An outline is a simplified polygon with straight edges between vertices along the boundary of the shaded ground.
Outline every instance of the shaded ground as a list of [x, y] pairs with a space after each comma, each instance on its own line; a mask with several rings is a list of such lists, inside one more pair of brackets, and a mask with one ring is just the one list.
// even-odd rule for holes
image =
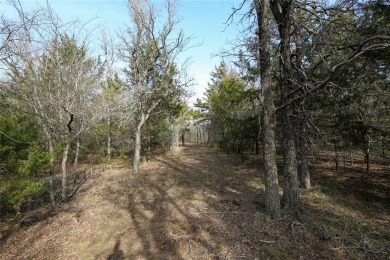
[[[189, 144], [170, 156], [156, 157], [141, 166], [141, 174], [135, 177], [123, 163], [117, 161], [100, 170], [92, 170], [87, 181], [72, 201], [62, 206], [55, 212], [10, 232], [3, 228], [0, 240], [0, 259], [357, 259], [372, 258], [385, 259], [389, 258], [390, 236], [390, 225], [388, 192], [389, 180], [386, 176], [367, 187], [375, 190], [374, 195], [357, 196], [364, 188], [365, 183], [352, 176], [335, 175], [320, 160], [312, 169], [315, 188], [309, 191], [302, 191], [302, 211], [298, 215], [285, 212], [283, 219], [271, 222], [264, 213], [262, 202], [263, 185], [260, 167], [254, 157], [242, 164], [239, 156], [225, 155], [203, 145]], [[1, 227], [8, 225], [3, 221]]]

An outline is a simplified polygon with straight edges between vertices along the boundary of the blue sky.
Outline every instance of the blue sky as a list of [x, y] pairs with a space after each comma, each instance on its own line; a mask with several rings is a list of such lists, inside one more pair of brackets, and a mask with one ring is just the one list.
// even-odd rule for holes
[[[233, 41], [239, 31], [239, 27], [232, 25], [227, 27], [225, 23], [232, 11], [232, 7], [240, 4], [241, 0], [179, 0], [178, 17], [182, 19], [179, 25], [184, 31], [186, 35], [193, 37], [192, 44], [202, 43], [202, 45], [192, 48], [182, 55], [181, 59], [190, 58], [189, 70], [189, 74], [194, 77], [196, 85], [193, 90], [194, 96], [189, 101], [194, 101], [197, 97], [201, 97], [206, 88], [210, 73], [214, 68], [220, 62], [221, 58], [215, 56], [224, 48], [228, 48], [227, 42]], [[91, 26], [102, 25], [104, 26], [115, 35], [119, 28], [123, 28], [129, 20], [126, 0], [54, 0], [49, 3], [63, 21], [69, 21], [77, 19], [82, 22], [86, 22], [92, 19]], [[27, 8], [39, 2], [44, 4], [45, 1], [21, 0], [22, 4]], [[6, 0], [0, 0], [0, 10], [6, 12]], [[161, 4], [163, 0], [152, 0], [152, 3]]]

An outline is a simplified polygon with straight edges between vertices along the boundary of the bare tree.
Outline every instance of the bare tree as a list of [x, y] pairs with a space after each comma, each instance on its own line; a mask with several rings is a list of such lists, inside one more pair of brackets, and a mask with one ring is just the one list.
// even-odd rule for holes
[[129, 6], [131, 22], [131, 26], [127, 28], [126, 34], [120, 37], [123, 43], [123, 48], [121, 51], [121, 56], [127, 67], [124, 71], [126, 75], [128, 86], [132, 89], [135, 109], [135, 138], [133, 162], [133, 174], [139, 174], [139, 168], [141, 145], [141, 136], [142, 128], [152, 113], [161, 102], [170, 95], [176, 95], [181, 92], [182, 88], [186, 83], [182, 81], [176, 62], [177, 55], [184, 51], [189, 42], [189, 38], [185, 37], [182, 30], [175, 29], [179, 21], [175, 19], [175, 14], [176, 2], [169, 0], [165, 1], [164, 12], [159, 11], [150, 1], [138, 0], [129, 0]]
[[[25, 31], [24, 37], [30, 39], [26, 41], [14, 41], [9, 44], [9, 51], [14, 54], [3, 60], [3, 65], [8, 71], [8, 78], [5, 83], [9, 85], [8, 98], [13, 98], [20, 108], [38, 118], [42, 130], [43, 142], [52, 154], [52, 164], [58, 154], [62, 152], [62, 186], [61, 197], [63, 201], [67, 199], [67, 183], [68, 173], [67, 168], [71, 142], [78, 137], [88, 128], [93, 120], [93, 115], [90, 110], [94, 94], [93, 89], [98, 86], [99, 74], [97, 63], [87, 55], [87, 37], [83, 38], [76, 23], [64, 24], [59, 20], [54, 12], [48, 7], [40, 25]], [[52, 188], [51, 199], [52, 203], [55, 204], [54, 196]], [[49, 182], [52, 184], [52, 175]]]

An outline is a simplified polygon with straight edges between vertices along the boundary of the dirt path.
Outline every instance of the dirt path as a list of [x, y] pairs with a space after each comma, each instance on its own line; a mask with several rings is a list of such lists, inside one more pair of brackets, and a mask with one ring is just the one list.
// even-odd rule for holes
[[[258, 156], [252, 155], [243, 164], [239, 156], [223, 154], [204, 145], [189, 144], [170, 156], [153, 157], [151, 161], [141, 165], [141, 174], [135, 177], [123, 161], [115, 161], [109, 165], [95, 165], [89, 171], [88, 179], [71, 202], [61, 205], [52, 215], [28, 217], [18, 229], [11, 232], [4, 232], [3, 227], [12, 226], [7, 223], [0, 223], [0, 259], [136, 259], [280, 259], [387, 259], [390, 255], [390, 207], [386, 196], [390, 183], [386, 174], [378, 172], [370, 179], [371, 189], [350, 189], [362, 181], [352, 174], [340, 175], [322, 163], [311, 166], [314, 188], [310, 190], [301, 190], [302, 209], [300, 214], [284, 211], [282, 220], [274, 221], [268, 219], [261, 204], [261, 198], [264, 189]], [[362, 192], [370, 192], [376, 195], [361, 200]], [[382, 179], [373, 185], [371, 181], [383, 175]]]
[[149, 162], [141, 165], [141, 175], [134, 177], [126, 167], [116, 165], [100, 173], [93, 172], [73, 201], [63, 206], [58, 213], [46, 219], [39, 221], [28, 227], [23, 228], [0, 245], [1, 259], [238, 259], [255, 259], [253, 248], [245, 233], [246, 217], [256, 217], [256, 204], [252, 201], [262, 193], [260, 173], [253, 168], [247, 169], [239, 162], [237, 157], [224, 155], [199, 144], [191, 144], [179, 148], [178, 152], [168, 157], [155, 157]]

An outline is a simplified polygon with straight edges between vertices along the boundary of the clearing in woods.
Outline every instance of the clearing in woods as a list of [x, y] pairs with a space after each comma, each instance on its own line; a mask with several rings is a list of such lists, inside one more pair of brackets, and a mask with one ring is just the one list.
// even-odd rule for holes
[[314, 183], [319, 183], [311, 190], [301, 192], [302, 204], [301, 214], [286, 213], [280, 221], [270, 221], [265, 214], [262, 201], [264, 186], [258, 158], [253, 156], [243, 163], [237, 155], [226, 155], [205, 145], [189, 144], [168, 156], [156, 156], [150, 161], [141, 165], [141, 174], [134, 177], [128, 167], [118, 160], [102, 168], [96, 167], [88, 176], [87, 180], [73, 199], [44, 217], [27, 217], [14, 229], [10, 223], [1, 222], [0, 259], [299, 259], [349, 259], [389, 257], [390, 237], [389, 204], [388, 197], [389, 179], [384, 172], [377, 174], [383, 177], [380, 182], [368, 184], [375, 188], [375, 197], [363, 196], [359, 189], [359, 181], [353, 179], [337, 180], [329, 175], [333, 172], [319, 164], [311, 167]]

